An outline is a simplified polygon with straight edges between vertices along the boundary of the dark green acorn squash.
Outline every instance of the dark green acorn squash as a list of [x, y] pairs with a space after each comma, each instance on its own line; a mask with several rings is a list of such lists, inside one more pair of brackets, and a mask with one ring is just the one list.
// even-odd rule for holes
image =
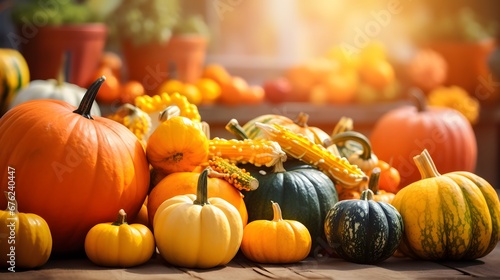
[[402, 218], [399, 212], [390, 204], [383, 202], [377, 202], [373, 200], [373, 192], [369, 189], [362, 192], [360, 199], [343, 200], [334, 205], [329, 211], [325, 219], [324, 229], [328, 243], [336, 254], [345, 260], [352, 262], [366, 264], [374, 264], [385, 260], [394, 254], [402, 238], [404, 228]]
[[269, 205], [270, 201], [274, 201], [280, 205], [283, 217], [287, 219], [299, 221], [307, 227], [311, 235], [313, 250], [319, 244], [318, 239], [320, 238], [326, 241], [323, 228], [326, 215], [328, 210], [332, 208], [334, 204], [338, 202], [338, 196], [333, 182], [325, 174], [314, 167], [294, 159], [290, 159], [283, 163], [280, 162], [273, 167], [269, 168], [263, 167], [256, 167], [250, 164], [239, 166], [245, 169], [259, 181], [259, 188], [253, 191], [242, 191], [247, 209], [248, 213], [248, 222], [262, 219], [269, 220], [273, 220], [273, 210]]

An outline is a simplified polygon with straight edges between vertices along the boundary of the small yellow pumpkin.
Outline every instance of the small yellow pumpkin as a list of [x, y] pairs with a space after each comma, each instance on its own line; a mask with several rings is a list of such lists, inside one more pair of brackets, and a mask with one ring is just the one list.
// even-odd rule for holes
[[18, 269], [31, 269], [43, 266], [48, 260], [52, 251], [52, 236], [47, 222], [41, 217], [32, 213], [19, 213], [14, 191], [5, 192], [8, 202], [6, 211], [0, 211], [0, 267], [7, 267], [9, 271], [15, 272]]
[[307, 228], [301, 223], [297, 221], [283, 219], [281, 210], [278, 203], [272, 201], [273, 215], [273, 220], [255, 220], [248, 224], [244, 229], [243, 238], [241, 246], [241, 250], [246, 257], [254, 262], [265, 263], [292, 263], [300, 261], [307, 257], [310, 252], [312, 241], [311, 236]]
[[231, 261], [239, 250], [243, 234], [243, 224], [238, 210], [226, 200], [216, 197], [207, 198], [207, 181], [210, 168], [206, 168], [201, 173], [198, 180], [197, 194], [178, 195], [164, 201], [156, 211], [153, 221], [153, 225], [157, 247], [162, 258], [172, 265], [191, 268], [210, 268], [224, 265]]
[[126, 212], [122, 208], [118, 214], [117, 220], [112, 223], [100, 223], [91, 228], [85, 238], [85, 252], [88, 258], [94, 263], [100, 266], [113, 267], [131, 267], [143, 264], [151, 258], [155, 249], [155, 243], [153, 234], [148, 227], [142, 224], [128, 224]]

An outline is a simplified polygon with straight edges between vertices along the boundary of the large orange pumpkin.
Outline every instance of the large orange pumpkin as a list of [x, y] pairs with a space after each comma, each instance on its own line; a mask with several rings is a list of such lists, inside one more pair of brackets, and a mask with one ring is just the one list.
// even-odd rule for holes
[[[85, 234], [96, 224], [114, 219], [118, 210], [123, 209], [133, 217], [137, 214], [147, 194], [149, 181], [149, 166], [142, 145], [126, 127], [114, 121], [101, 117], [91, 116], [89, 112], [96, 95], [105, 78], [103, 76], [90, 86], [78, 108], [59, 100], [34, 100], [23, 103], [8, 111], [0, 120], [0, 170], [15, 170], [15, 195], [21, 211], [38, 214], [48, 222], [53, 238], [53, 254], [83, 253]], [[6, 191], [9, 185], [7, 174], [0, 176], [0, 191]]]
[[420, 153], [423, 149], [427, 149], [431, 155], [438, 169], [445, 173], [459, 170], [473, 172], [475, 168], [477, 159], [477, 145], [474, 132], [468, 120], [459, 112], [450, 108], [426, 106], [423, 96], [417, 94], [418, 101], [416, 106], [410, 105], [394, 109], [386, 113], [377, 121], [370, 135], [370, 140], [374, 153], [382, 160], [389, 162], [399, 171], [401, 180], [399, 184], [403, 187], [420, 179], [420, 174], [413, 162], [413, 157]]
[[[168, 175], [159, 182], [152, 190], [148, 197], [148, 213], [150, 225], [153, 225], [154, 216], [159, 206], [166, 200], [177, 195], [196, 194], [198, 179], [201, 173], [197, 172], [176, 172]], [[248, 219], [248, 215], [246, 206], [243, 199], [243, 195], [233, 186], [223, 179], [219, 178], [214, 178], [208, 177], [208, 197], [218, 197], [227, 201], [236, 207], [242, 218], [243, 225], [246, 226]]]

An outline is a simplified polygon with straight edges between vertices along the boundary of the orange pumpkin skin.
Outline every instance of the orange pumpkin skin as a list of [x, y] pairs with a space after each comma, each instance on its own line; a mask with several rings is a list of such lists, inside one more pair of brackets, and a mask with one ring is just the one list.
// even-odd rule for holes
[[[47, 221], [53, 237], [53, 254], [59, 255], [83, 252], [85, 235], [95, 224], [115, 219], [117, 211], [122, 208], [134, 217], [139, 210], [147, 194], [149, 181], [149, 166], [142, 146], [135, 136], [124, 126], [106, 118], [94, 116], [92, 120], [73, 112], [77, 108], [64, 102], [56, 100], [35, 100], [26, 102], [7, 112], [0, 120], [0, 170], [8, 170], [8, 166], [15, 169], [15, 185], [16, 199], [23, 212], [36, 213]], [[6, 191], [8, 186], [7, 176], [0, 176], [0, 191]], [[3, 200], [0, 207], [5, 207]]]
[[431, 155], [438, 169], [445, 173], [460, 170], [473, 172], [475, 168], [477, 159], [477, 145], [474, 132], [470, 124], [464, 116], [457, 111], [445, 108], [429, 107], [420, 111], [416, 106], [404, 106], [388, 112], [377, 121], [370, 135], [370, 140], [373, 150], [381, 160], [392, 163], [392, 166], [400, 172], [400, 189], [420, 179], [420, 174], [413, 162], [413, 157], [419, 154], [423, 149], [427, 149]]
[[[199, 172], [177, 172], [168, 175], [157, 184], [150, 193], [148, 197], [148, 213], [150, 225], [153, 225], [153, 221], [157, 208], [166, 200], [177, 195], [192, 194], [196, 194]], [[236, 207], [241, 216], [244, 227], [247, 223], [248, 219], [247, 209], [240, 191], [224, 180], [219, 178], [212, 178], [208, 177], [208, 197], [218, 197], [227, 201], [231, 204]]]

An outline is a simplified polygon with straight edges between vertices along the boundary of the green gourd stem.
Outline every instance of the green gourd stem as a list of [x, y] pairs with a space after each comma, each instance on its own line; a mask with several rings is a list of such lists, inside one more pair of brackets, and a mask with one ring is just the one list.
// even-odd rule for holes
[[96, 97], [99, 90], [101, 86], [104, 82], [106, 80], [105, 76], [102, 76], [99, 78], [90, 85], [85, 94], [79, 105], [79, 107], [74, 111], [72, 112], [79, 114], [88, 119], [93, 119], [90, 113], [91, 109]]
[[122, 209], [120, 209], [118, 213], [118, 215], [116, 221], [112, 223], [112, 225], [117, 226], [119, 226], [123, 224], [127, 224], [127, 216], [126, 212]]
[[[8, 202], [6, 212], [10, 212], [12, 214], [18, 214], [18, 206], [17, 202], [15, 198], [9, 196], [9, 192], [5, 191], [5, 197], [6, 197]], [[14, 210], [11, 209], [13, 208]]]
[[379, 181], [381, 170], [379, 167], [375, 167], [372, 171], [372, 172], [369, 179], [368, 189], [373, 190], [371, 191], [375, 194], [378, 194], [379, 190]]
[[418, 112], [428, 111], [427, 110], [427, 104], [424, 93], [418, 88], [411, 88], [409, 92], [410, 99], [411, 99], [416, 107]]
[[413, 159], [419, 171], [422, 178], [423, 179], [437, 177], [441, 176], [441, 175], [438, 171], [430, 155], [427, 150], [428, 149], [424, 149], [422, 153], [420, 155], [416, 155]]
[[193, 203], [193, 204], [197, 205], [201, 205], [201, 206], [209, 204], [208, 199], [208, 177], [210, 172], [211, 174], [211, 168], [206, 168], [200, 173], [197, 184], [197, 189], [196, 198]]
[[279, 204], [273, 201], [271, 201], [272, 205], [273, 213], [273, 220], [271, 221], [278, 222], [283, 221], [282, 212], [280, 207]]
[[225, 128], [227, 131], [231, 133], [235, 136], [240, 140], [249, 139], [248, 135], [247, 135], [242, 127], [238, 122], [236, 119], [232, 119], [226, 124]]
[[331, 142], [332, 144], [336, 144], [344, 142], [348, 140], [350, 140], [354, 141], [358, 143], [362, 146], [363, 150], [359, 157], [364, 160], [369, 160], [372, 156], [372, 150], [371, 145], [367, 137], [365, 136], [361, 133], [354, 131], [346, 131], [335, 135], [331, 138]]
[[301, 112], [300, 112], [297, 117], [295, 121], [293, 122], [299, 126], [304, 128], [308, 127], [307, 121], [308, 123], [309, 115], [307, 113]]
[[373, 192], [371, 189], [367, 189], [363, 191], [360, 196], [360, 200], [368, 201], [369, 200], [373, 200], [374, 193]]

